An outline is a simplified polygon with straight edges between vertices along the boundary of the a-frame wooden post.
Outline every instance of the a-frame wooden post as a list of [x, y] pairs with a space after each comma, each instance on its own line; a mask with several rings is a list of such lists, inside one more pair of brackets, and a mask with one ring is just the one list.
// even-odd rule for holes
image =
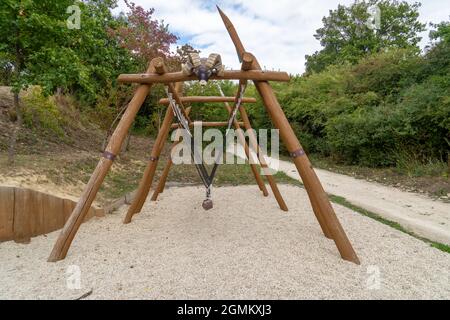
[[[264, 160], [260, 147], [256, 139], [253, 135], [253, 131], [250, 124], [245, 122], [244, 118], [243, 118], [245, 129], [249, 136], [250, 141], [250, 145], [256, 148], [255, 152], [256, 154], [262, 169], [263, 170], [280, 208], [284, 211], [288, 211], [288, 208], [279, 190], [274, 178], [271, 174], [267, 165]], [[240, 142], [243, 146], [247, 157], [250, 163], [256, 162], [253, 158], [251, 151], [252, 151], [246, 141], [245, 137], [238, 121], [235, 118], [234, 125]], [[231, 106], [225, 101], [225, 106], [229, 114], [231, 114], [232, 110]], [[242, 104], [239, 108], [242, 117], [242, 110], [244, 110]], [[256, 165], [252, 164], [252, 169], [257, 170]], [[224, 93], [220, 90], [221, 96]]]
[[268, 181], [274, 195], [280, 207], [284, 211], [288, 211], [288, 208], [280, 192], [276, 182], [264, 157], [265, 156], [261, 149], [260, 145], [258, 144], [256, 136], [254, 131], [251, 125], [244, 106], [241, 105], [239, 109], [241, 116], [242, 120], [244, 123], [244, 127], [249, 137], [250, 141], [250, 145], [256, 146], [257, 150], [255, 150], [258, 159], [265, 176]]
[[[48, 259], [49, 262], [55, 262], [65, 258], [75, 235], [89, 210], [97, 194], [99, 189], [111, 166], [116, 156], [120, 151], [124, 140], [138, 112], [149, 93], [152, 85], [139, 85], [135, 93], [133, 98], [128, 105], [127, 109], [122, 117], [109, 141], [104, 153], [85, 188], [83, 193], [61, 232]], [[155, 72], [155, 64], [157, 64], [160, 58], [154, 58], [151, 62], [147, 71], [149, 73]]]
[[[272, 88], [267, 81], [253, 81], [263, 101], [266, 109], [274, 125], [280, 131], [280, 136], [291, 155], [302, 180], [311, 202], [315, 215], [321, 226], [324, 234], [329, 234], [334, 241], [343, 259], [359, 264], [360, 261], [338, 219], [324, 190], [309, 160], [295, 134], [290, 124], [277, 100]], [[227, 30], [232, 40], [241, 61], [246, 51], [233, 25], [227, 16], [217, 7]], [[253, 70], [262, 70], [256, 58], [254, 56], [251, 66]]]
[[[135, 197], [132, 202], [123, 221], [126, 224], [130, 223], [134, 214], [138, 213], [141, 211], [150, 190], [155, 174], [160, 155], [169, 134], [174, 118], [174, 114], [172, 109], [169, 106], [166, 110], [166, 114], [151, 152], [150, 160], [144, 172], [143, 177], [140, 182]], [[179, 96], [179, 92], [181, 89], [182, 84], [177, 83], [175, 87], [169, 82], [168, 87], [170, 92], [174, 95], [175, 99], [181, 106], [181, 101]], [[164, 74], [167, 70], [165, 65], [163, 62], [155, 67], [157, 74]], [[186, 110], [182, 107], [186, 116]]]
[[151, 187], [155, 174], [160, 156], [170, 131], [170, 127], [174, 119], [174, 115], [171, 109], [167, 108], [165, 116], [160, 130], [153, 146], [150, 157], [149, 161], [140, 182], [134, 198], [131, 204], [123, 221], [123, 223], [127, 224], [131, 222], [133, 215], [140, 212], [147, 197]]
[[[171, 168], [173, 164], [172, 157], [172, 152], [176, 146], [182, 142], [181, 137], [181, 128], [177, 128], [179, 129], [176, 129], [175, 141], [172, 145], [168, 159], [164, 168], [157, 186], [155, 189], [151, 198], [151, 201], [156, 201], [158, 197], [158, 195], [164, 191], [168, 176]], [[186, 108], [186, 114], [189, 115], [191, 110], [190, 106], [189, 108]], [[170, 109], [170, 105], [167, 107]]]

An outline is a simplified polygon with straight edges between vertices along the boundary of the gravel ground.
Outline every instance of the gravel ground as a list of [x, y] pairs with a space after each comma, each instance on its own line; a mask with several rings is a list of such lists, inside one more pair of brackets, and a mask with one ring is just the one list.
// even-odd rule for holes
[[[279, 210], [273, 197], [264, 198], [256, 186], [218, 188], [214, 190], [214, 209], [205, 213], [200, 207], [205, 193], [200, 187], [171, 188], [161, 195], [157, 203], [147, 202], [142, 213], [136, 216], [130, 225], [121, 224], [126, 208], [122, 207], [116, 213], [104, 218], [93, 219], [82, 226], [65, 260], [57, 263], [46, 262], [58, 232], [35, 238], [28, 246], [9, 242], [0, 244], [0, 299], [75, 299], [92, 290], [87, 299], [170, 299], [414, 299], [450, 299], [450, 255], [433, 248], [423, 242], [338, 205], [334, 205], [338, 215], [362, 262], [360, 266], [341, 260], [333, 242], [323, 236], [311, 210], [304, 190], [294, 186], [279, 186], [291, 211], [285, 213]], [[81, 273], [81, 289], [69, 289], [67, 284], [76, 285], [77, 268], [69, 266], [78, 266]]]
[[[372, 182], [333, 172], [326, 170], [314, 169], [327, 193], [343, 197], [348, 201], [355, 205], [377, 214], [387, 219], [398, 223], [407, 230], [425, 238], [441, 243], [450, 245], [450, 203], [446, 203], [442, 201], [437, 201], [423, 194], [403, 191], [397, 188], [380, 184], [376, 182]], [[290, 177], [296, 180], [301, 179], [295, 165], [291, 162], [281, 160], [277, 161], [268, 157], [268, 162], [278, 171], [282, 171]], [[240, 146], [237, 153], [239, 157], [246, 158], [244, 149]], [[233, 153], [231, 146], [228, 152]]]

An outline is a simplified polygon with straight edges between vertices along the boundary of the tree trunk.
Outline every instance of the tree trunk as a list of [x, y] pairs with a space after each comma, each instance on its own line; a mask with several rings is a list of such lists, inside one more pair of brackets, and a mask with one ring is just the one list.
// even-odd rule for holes
[[15, 160], [17, 142], [20, 130], [22, 126], [22, 114], [20, 108], [19, 93], [14, 93], [14, 111], [16, 114], [17, 119], [15, 125], [15, 127], [10, 138], [10, 141], [8, 153], [8, 161], [10, 165], [13, 165]]
[[[15, 160], [16, 150], [17, 141], [19, 136], [19, 132], [22, 126], [22, 113], [21, 113], [19, 97], [21, 87], [17, 88], [14, 88], [14, 103], [13, 107], [16, 114], [16, 118], [15, 125], [13, 132], [10, 138], [10, 141], [8, 153], [8, 164], [13, 165]], [[21, 69], [22, 71], [23, 60], [22, 51], [21, 53], [20, 37], [19, 20], [17, 20], [15, 32], [16, 36], [15, 51], [15, 61], [14, 72], [16, 81], [20, 79]]]

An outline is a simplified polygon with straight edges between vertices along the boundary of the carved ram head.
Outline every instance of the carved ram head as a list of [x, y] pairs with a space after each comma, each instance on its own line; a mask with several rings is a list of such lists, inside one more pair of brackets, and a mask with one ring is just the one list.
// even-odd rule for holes
[[200, 81], [200, 85], [206, 85], [210, 77], [214, 75], [223, 76], [225, 68], [222, 64], [221, 57], [219, 54], [211, 53], [208, 58], [200, 58], [199, 53], [190, 53], [188, 56], [188, 61], [182, 65], [182, 70], [183, 74], [188, 75], [195, 74]]

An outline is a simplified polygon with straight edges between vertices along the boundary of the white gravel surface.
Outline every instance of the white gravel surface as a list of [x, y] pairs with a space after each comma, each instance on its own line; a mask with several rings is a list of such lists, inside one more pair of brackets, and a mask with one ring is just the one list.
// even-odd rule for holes
[[[450, 255], [431, 247], [423, 242], [338, 205], [333, 205], [362, 262], [360, 266], [342, 260], [333, 242], [323, 236], [310, 207], [305, 190], [292, 186], [279, 186], [291, 211], [285, 213], [279, 210], [273, 197], [264, 198], [256, 186], [240, 186], [214, 189], [214, 209], [205, 213], [200, 207], [205, 193], [200, 187], [171, 188], [163, 193], [157, 203], [147, 202], [142, 213], [136, 216], [131, 224], [125, 226], [121, 222], [127, 207], [105, 218], [97, 218], [83, 224], [65, 260], [57, 263], [45, 262], [59, 232], [35, 238], [27, 246], [10, 242], [0, 244], [0, 299], [75, 299], [92, 290], [87, 299], [125, 299], [129, 298], [158, 299], [347, 299], [450, 299]], [[77, 285], [76, 276], [78, 266], [81, 274], [81, 289], [68, 289]]]
[[[433, 199], [424, 194], [403, 191], [397, 188], [383, 185], [376, 182], [372, 182], [325, 170], [319, 169], [314, 169], [327, 193], [343, 197], [353, 204], [375, 213], [385, 218], [398, 223], [408, 230], [418, 235], [434, 241], [450, 245], [450, 203], [445, 202]], [[266, 158], [268, 163], [275, 169], [283, 172], [295, 180], [301, 180], [295, 165], [291, 162], [270, 158]], [[231, 146], [228, 153], [235, 153], [242, 158], [246, 158], [245, 152], [240, 144], [235, 151]]]

